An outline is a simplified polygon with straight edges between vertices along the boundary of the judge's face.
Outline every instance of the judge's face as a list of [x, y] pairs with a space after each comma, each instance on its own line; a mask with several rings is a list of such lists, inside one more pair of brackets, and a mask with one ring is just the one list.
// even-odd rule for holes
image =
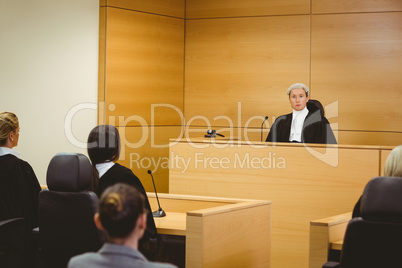
[[294, 89], [290, 92], [289, 97], [289, 101], [291, 105], [291, 106], [294, 110], [299, 111], [303, 110], [306, 106], [307, 103], [309, 99], [310, 98], [306, 96], [306, 92], [301, 88], [297, 88], [299, 89]]

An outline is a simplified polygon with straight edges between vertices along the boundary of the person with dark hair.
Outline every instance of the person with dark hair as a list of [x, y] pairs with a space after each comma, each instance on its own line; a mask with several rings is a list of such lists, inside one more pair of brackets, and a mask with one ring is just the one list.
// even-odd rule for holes
[[[96, 192], [99, 197], [107, 187], [119, 182], [124, 182], [132, 185], [137, 184], [137, 187], [142, 188], [142, 185], [138, 178], [132, 173], [133, 172], [120, 164], [114, 163], [119, 159], [120, 153], [120, 137], [117, 128], [111, 125], [99, 125], [92, 129], [88, 137], [87, 148], [89, 157], [94, 169], [94, 178], [90, 190]], [[116, 176], [116, 175], [124, 174], [124, 176]]]
[[41, 188], [33, 169], [30, 164], [19, 158], [19, 153], [12, 149], [18, 145], [19, 140], [20, 130], [18, 118], [14, 113], [6, 112], [1, 112], [0, 115], [0, 220], [3, 220], [20, 217], [25, 219], [26, 233], [25, 249], [24, 267], [31, 267], [34, 256], [34, 251], [31, 247], [32, 243], [30, 234], [33, 228], [38, 227], [38, 196]]
[[309, 102], [309, 89], [305, 84], [297, 83], [292, 85], [288, 88], [287, 93], [289, 96], [289, 101], [293, 110], [292, 113], [280, 116], [274, 122], [266, 139], [266, 142], [290, 142], [309, 143], [332, 144], [337, 144], [336, 140], [328, 121], [324, 116], [324, 109], [321, 110], [317, 102], [317, 101]]
[[155, 249], [149, 249], [149, 240], [158, 238], [157, 237], [156, 229], [152, 214], [151, 209], [144, 187], [138, 177], [129, 169], [115, 162], [119, 159], [120, 153], [120, 136], [117, 128], [111, 125], [99, 125], [92, 129], [88, 137], [88, 154], [94, 169], [94, 176], [91, 190], [101, 196], [105, 189], [117, 183], [124, 183], [133, 186], [145, 196], [146, 200], [146, 207], [148, 211], [147, 216], [148, 216], [146, 232], [140, 242], [140, 249], [149, 259], [154, 259], [156, 254]]
[[95, 214], [94, 219], [96, 226], [107, 234], [108, 240], [98, 252], [85, 253], [71, 258], [68, 264], [68, 268], [84, 268], [88, 267], [95, 268], [105, 268], [110, 267], [129, 268], [139, 267], [148, 268], [170, 268], [177, 267], [171, 264], [151, 262], [146, 259], [138, 250], [138, 242], [145, 232], [147, 219], [146, 199], [136, 188], [122, 183], [117, 183], [104, 191], [101, 197], [98, 212]]

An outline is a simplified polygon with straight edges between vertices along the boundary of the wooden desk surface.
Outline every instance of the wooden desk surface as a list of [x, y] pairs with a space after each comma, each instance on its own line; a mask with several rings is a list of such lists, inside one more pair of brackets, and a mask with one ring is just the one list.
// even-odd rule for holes
[[[197, 211], [205, 215], [212, 212], [217, 211], [222, 212], [231, 209], [230, 205], [234, 205], [238, 203], [243, 203], [242, 207], [246, 207], [250, 202], [252, 206], [255, 204], [255, 200], [236, 199], [228, 198], [207, 197], [186, 195], [177, 195], [160, 193], [159, 197], [162, 207], [166, 213], [166, 216], [160, 218], [154, 217], [156, 227], [159, 234], [175, 235], [186, 236], [186, 228], [187, 214], [199, 214]], [[154, 211], [158, 209], [156, 198], [154, 193], [147, 193], [151, 208]], [[267, 203], [267, 201], [262, 201], [262, 203]]]
[[342, 240], [338, 240], [330, 243], [330, 248], [334, 250], [342, 250], [343, 240], [342, 238]]
[[159, 218], [154, 217], [154, 219], [158, 234], [162, 234], [174, 235], [185, 236], [186, 234], [186, 213], [181, 213], [175, 212], [165, 211], [167, 216]]
[[310, 241], [309, 264], [309, 268], [317, 268], [322, 267], [322, 264], [328, 261], [328, 257], [329, 249], [338, 250], [342, 250], [343, 240], [346, 228], [349, 222], [352, 217], [352, 212], [348, 212], [346, 213], [340, 214], [329, 217], [316, 220], [310, 222]]

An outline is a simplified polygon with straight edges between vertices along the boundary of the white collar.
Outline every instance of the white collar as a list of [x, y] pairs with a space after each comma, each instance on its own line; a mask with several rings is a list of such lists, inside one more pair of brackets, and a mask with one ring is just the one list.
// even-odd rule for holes
[[307, 108], [307, 105], [303, 110], [299, 111], [297, 111], [293, 109], [293, 118], [297, 116], [307, 116], [307, 115], [309, 111]]
[[95, 166], [99, 174], [99, 178], [103, 176], [115, 163], [110, 161], [102, 163], [99, 164], [96, 164]]
[[6, 155], [9, 154], [13, 155], [19, 158], [20, 153], [10, 148], [6, 147], [0, 147], [0, 156]]
[[306, 106], [303, 110], [299, 111], [293, 110], [291, 126], [290, 134], [289, 137], [289, 141], [294, 141], [301, 142], [302, 140], [302, 131], [304, 123], [304, 122], [309, 112]]

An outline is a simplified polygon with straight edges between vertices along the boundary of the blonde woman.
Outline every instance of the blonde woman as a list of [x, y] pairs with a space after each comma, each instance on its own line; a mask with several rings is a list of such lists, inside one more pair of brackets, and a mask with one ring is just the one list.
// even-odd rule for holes
[[[399, 145], [392, 150], [387, 159], [384, 168], [384, 176], [387, 177], [402, 177], [402, 145]], [[360, 211], [361, 197], [360, 197], [353, 210], [353, 217], [360, 217], [361, 215]]]
[[[20, 128], [18, 118], [14, 113], [6, 112], [1, 112], [0, 115], [0, 220], [2, 220], [21, 217], [25, 219], [26, 229], [26, 234], [30, 234], [33, 228], [38, 227], [38, 195], [41, 189], [40, 185], [32, 168], [27, 162], [20, 159], [18, 153], [12, 149], [18, 145]], [[30, 249], [31, 245], [30, 236], [26, 236], [25, 250], [24, 267], [32, 266], [33, 250]]]

